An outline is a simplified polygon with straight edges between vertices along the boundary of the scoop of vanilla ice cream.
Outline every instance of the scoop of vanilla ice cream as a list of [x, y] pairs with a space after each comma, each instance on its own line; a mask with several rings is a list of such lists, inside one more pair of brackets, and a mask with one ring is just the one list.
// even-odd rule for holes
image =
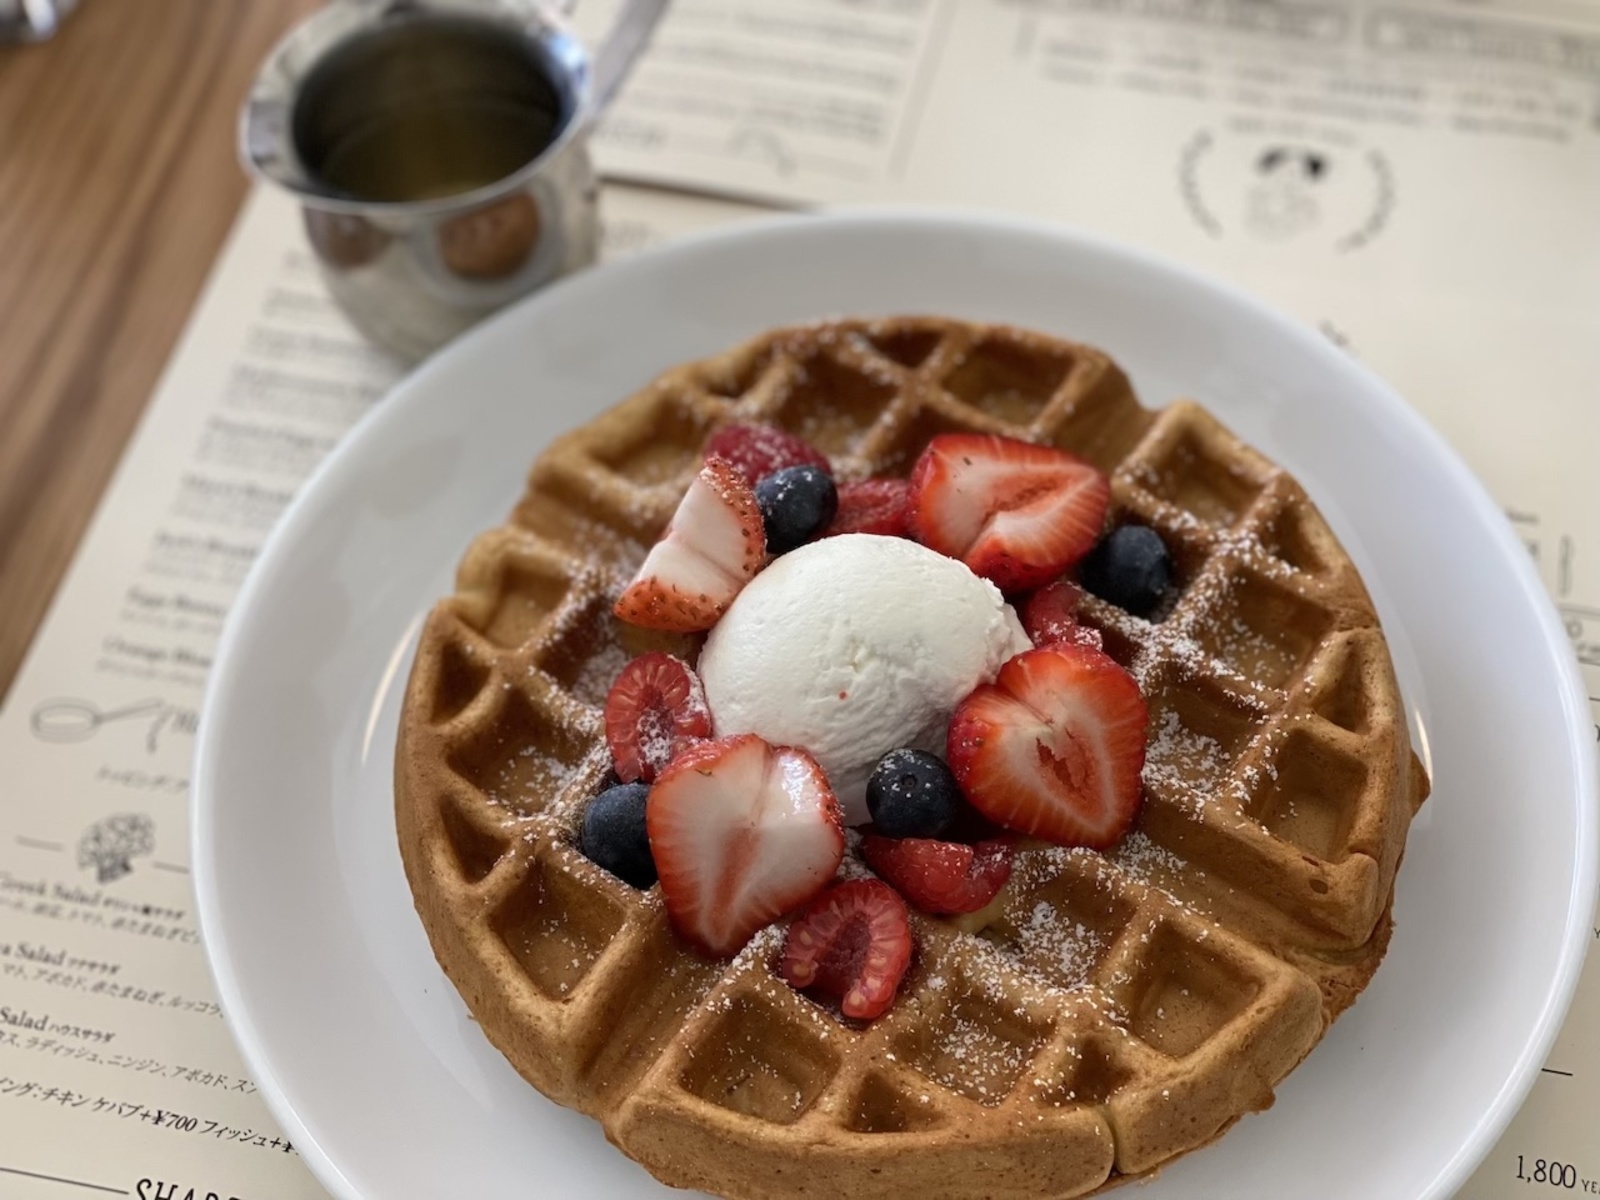
[[911, 746], [943, 754], [948, 720], [955, 706], [980, 683], [991, 682], [1006, 659], [1032, 647], [1015, 613], [995, 586], [956, 560], [905, 539], [849, 533], [819, 540], [779, 557], [747, 584], [711, 631], [697, 664], [718, 738], [752, 731], [772, 744], [804, 747], [822, 765], [851, 825], [867, 822], [866, 783], [879, 758], [892, 749]]

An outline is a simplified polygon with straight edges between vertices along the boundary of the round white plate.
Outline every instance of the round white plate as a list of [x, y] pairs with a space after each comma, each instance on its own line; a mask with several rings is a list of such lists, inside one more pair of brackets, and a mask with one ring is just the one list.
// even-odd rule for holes
[[331, 457], [276, 529], [237, 602], [212, 675], [194, 777], [194, 872], [204, 937], [232, 1030], [272, 1109], [319, 1178], [339, 1197], [631, 1197], [669, 1194], [605, 1142], [596, 1123], [544, 1101], [489, 1046], [431, 956], [401, 872], [392, 819], [391, 760], [398, 706], [417, 628], [473, 534], [504, 518], [538, 449], [675, 363], [719, 350], [774, 324], [834, 314], [939, 313], [1028, 325], [1103, 346], [1127, 368], [1147, 404], [1192, 394], [1303, 481], [1364, 571], [1387, 629], [1435, 789], [1414, 826], [1396, 899], [1397, 933], [1377, 980], [1280, 1090], [1277, 1105], [1165, 1172], [1140, 1196], [1417, 1198], [1448, 1195], [1494, 1142], [1541, 1066], [1574, 986], [1595, 889], [1595, 767], [1585, 703], [1570, 648], [1524, 552], [1488, 496], [1435, 434], [1376, 378], [1318, 336], [1232, 290], [1138, 253], [1050, 227], [1007, 220], [879, 213], [773, 221], [701, 238], [584, 275], [512, 309], [429, 362], [394, 392]]

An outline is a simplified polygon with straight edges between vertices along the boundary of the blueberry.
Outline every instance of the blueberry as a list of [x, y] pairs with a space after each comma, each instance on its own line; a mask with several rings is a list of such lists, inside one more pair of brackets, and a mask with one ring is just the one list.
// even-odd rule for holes
[[641, 889], [650, 887], [658, 878], [646, 831], [645, 810], [649, 787], [641, 782], [614, 785], [594, 797], [585, 812], [580, 832], [579, 849], [589, 859], [631, 885]]
[[773, 554], [783, 554], [803, 544], [828, 526], [837, 511], [837, 491], [833, 480], [825, 470], [813, 465], [798, 465], [780, 469], [765, 476], [756, 484], [755, 493], [763, 517], [768, 551]]
[[947, 765], [936, 755], [917, 749], [897, 749], [886, 754], [878, 762], [868, 782], [866, 798], [868, 809], [879, 832], [893, 838], [938, 838], [952, 825], [961, 810], [963, 798], [956, 780]]
[[1115, 530], [1094, 548], [1081, 564], [1079, 580], [1086, 590], [1137, 616], [1147, 616], [1158, 607], [1171, 582], [1172, 568], [1171, 559], [1161, 538], [1154, 530], [1142, 525], [1124, 525]]

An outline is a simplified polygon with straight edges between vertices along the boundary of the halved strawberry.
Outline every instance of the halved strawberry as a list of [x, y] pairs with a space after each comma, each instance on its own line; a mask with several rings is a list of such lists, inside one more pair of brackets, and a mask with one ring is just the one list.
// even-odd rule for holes
[[652, 782], [679, 752], [712, 735], [711, 716], [699, 678], [682, 660], [663, 652], [653, 651], [629, 660], [608, 692], [604, 708], [605, 733], [618, 777], [624, 782]]
[[1067, 579], [1060, 579], [1031, 594], [1019, 609], [1020, 620], [1036, 648], [1064, 642], [1091, 646], [1097, 649], [1103, 649], [1103, 639], [1100, 630], [1079, 624], [1076, 613], [1085, 591], [1077, 584]]
[[1133, 678], [1111, 658], [1089, 646], [1060, 644], [1018, 654], [1003, 665], [993, 685], [981, 685], [956, 708], [949, 725], [948, 763], [972, 806], [1003, 827], [1061, 844], [1107, 848], [1131, 827], [1139, 806], [1148, 717], [1147, 706]]
[[895, 888], [915, 907], [930, 914], [949, 915], [975, 912], [989, 904], [1011, 876], [1013, 848], [1009, 841], [997, 838], [972, 845], [920, 838], [895, 839], [869, 833], [862, 841], [862, 854], [871, 869]]
[[834, 518], [822, 536], [826, 537], [849, 533], [865, 533], [899, 537], [910, 537], [909, 510], [910, 486], [908, 480], [892, 478], [868, 480], [842, 484], [838, 488], [838, 506]]
[[841, 1001], [841, 1010], [846, 1016], [871, 1020], [888, 1010], [911, 959], [912, 945], [906, 904], [892, 888], [877, 880], [858, 879], [839, 884], [816, 897], [794, 920], [788, 929], [779, 968], [780, 975], [796, 989], [814, 988]]
[[932, 438], [911, 473], [911, 528], [918, 541], [965, 564], [1009, 593], [1041, 586], [1086, 554], [1100, 537], [1109, 503], [1109, 480], [1097, 467], [1064, 451], [993, 435], [945, 434]]
[[715, 456], [707, 461], [687, 490], [661, 539], [653, 546], [635, 577], [614, 606], [616, 616], [633, 624], [659, 630], [690, 632], [710, 628], [765, 562], [765, 533], [761, 513], [751, 486], [733, 465]]
[[834, 878], [845, 849], [841, 810], [822, 770], [805, 750], [773, 747], [752, 733], [695, 745], [677, 756], [655, 781], [646, 802], [646, 827], [669, 917], [680, 934], [716, 956], [736, 953], [758, 929], [817, 895]]
[[799, 465], [813, 465], [831, 473], [831, 466], [825, 455], [798, 436], [776, 427], [745, 424], [733, 424], [722, 427], [710, 436], [704, 450], [706, 458], [722, 457], [740, 471], [752, 486], [765, 476], [782, 468]]

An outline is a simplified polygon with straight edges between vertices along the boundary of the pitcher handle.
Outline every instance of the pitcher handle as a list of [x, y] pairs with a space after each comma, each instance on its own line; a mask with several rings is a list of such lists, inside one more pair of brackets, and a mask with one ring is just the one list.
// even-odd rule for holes
[[591, 98], [587, 119], [592, 121], [598, 118], [609, 105], [640, 54], [647, 45], [656, 25], [667, 6], [669, 0], [626, 0], [611, 29], [594, 53]]

